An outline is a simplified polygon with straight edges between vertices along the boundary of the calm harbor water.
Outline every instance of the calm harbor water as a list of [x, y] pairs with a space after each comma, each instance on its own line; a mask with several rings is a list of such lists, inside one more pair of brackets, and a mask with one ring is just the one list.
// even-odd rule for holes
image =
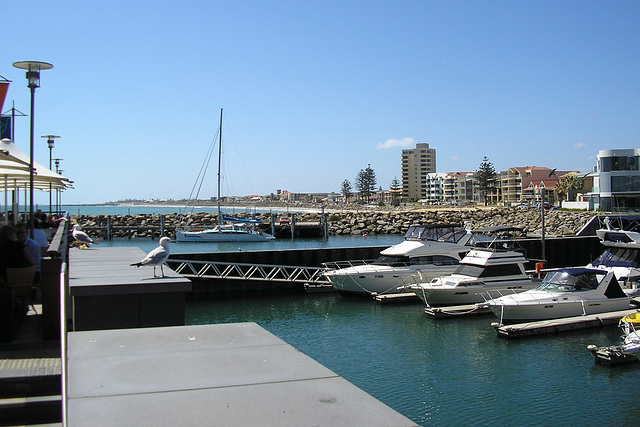
[[602, 344], [617, 342], [619, 333], [615, 328], [513, 341], [499, 339], [489, 324], [495, 319], [487, 316], [433, 321], [425, 316], [420, 304], [379, 305], [367, 299], [346, 298], [333, 293], [255, 298], [189, 301], [187, 308], [187, 324], [255, 322], [420, 425], [426, 426], [461, 425], [600, 425], [633, 426], [640, 420], [640, 398], [636, 390], [640, 379], [640, 364], [611, 368], [596, 365], [586, 346], [593, 343]]
[[[620, 343], [619, 330], [613, 327], [510, 341], [499, 339], [490, 325], [496, 319], [490, 315], [477, 317], [436, 320], [427, 319], [421, 304], [379, 305], [368, 299], [346, 298], [334, 293], [321, 294], [286, 295], [237, 298], [204, 297], [188, 298], [186, 324], [255, 322], [288, 343], [422, 426], [463, 425], [488, 425], [593, 426], [597, 425], [636, 426], [640, 417], [640, 363], [612, 368], [596, 365], [586, 346], [590, 344], [607, 345]], [[316, 239], [281, 240], [241, 245], [242, 250], [270, 250], [300, 248], [364, 246], [385, 246], [401, 242], [402, 236], [331, 236], [328, 240]], [[239, 244], [174, 243], [171, 248], [174, 253], [229, 251], [239, 250]], [[146, 252], [157, 246], [157, 241], [142, 239], [101, 241], [99, 247], [136, 246]]]

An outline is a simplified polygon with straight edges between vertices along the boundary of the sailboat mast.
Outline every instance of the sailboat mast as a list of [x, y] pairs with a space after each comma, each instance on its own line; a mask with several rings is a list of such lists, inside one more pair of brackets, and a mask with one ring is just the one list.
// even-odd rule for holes
[[218, 224], [222, 224], [221, 207], [221, 160], [222, 148], [221, 150], [222, 140], [222, 119], [223, 109], [221, 108], [220, 118], [219, 135], [219, 142], [218, 165], [217, 189], [217, 196], [218, 204], [217, 202], [218, 214]]

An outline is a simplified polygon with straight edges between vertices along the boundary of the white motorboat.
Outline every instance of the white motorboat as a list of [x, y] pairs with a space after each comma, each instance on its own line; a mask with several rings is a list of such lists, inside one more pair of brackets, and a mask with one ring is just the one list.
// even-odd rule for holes
[[604, 220], [605, 227], [600, 229], [596, 230], [596, 234], [605, 248], [598, 258], [586, 266], [609, 271], [613, 271], [624, 292], [630, 296], [634, 296], [640, 294], [639, 280], [640, 278], [640, 233], [636, 231], [626, 230], [612, 227], [610, 218], [606, 217]]
[[328, 269], [324, 274], [331, 282], [333, 287], [343, 294], [358, 294], [363, 295], [399, 293], [405, 291], [404, 287], [410, 284], [411, 275], [419, 271], [423, 277], [430, 278], [451, 273], [456, 269], [461, 259], [475, 246], [487, 245], [496, 240], [486, 233], [522, 231], [513, 227], [495, 227], [491, 229], [471, 230], [471, 223], [466, 223], [464, 229], [456, 224], [440, 224], [418, 225], [410, 227], [405, 235], [403, 242], [380, 251], [381, 257], [374, 261], [351, 261], [323, 264]]
[[515, 292], [522, 292], [532, 288], [538, 284], [539, 280], [530, 276], [526, 273], [525, 266], [528, 261], [522, 253], [510, 250], [495, 250], [478, 248], [472, 250], [461, 260], [460, 264], [452, 274], [434, 278], [430, 281], [425, 280], [417, 273], [416, 282], [408, 287], [429, 306], [448, 306], [472, 304], [484, 301], [482, 293]]
[[620, 346], [620, 349], [624, 354], [635, 355], [636, 357], [640, 355], [640, 313], [636, 313], [623, 317], [620, 321], [620, 326], [623, 331], [623, 340]]
[[594, 345], [590, 345], [586, 347], [594, 356], [597, 363], [613, 365], [630, 362], [637, 362], [640, 355], [640, 312], [636, 312], [625, 316], [620, 319], [619, 326], [623, 330], [622, 341], [619, 345], [600, 347]]
[[[180, 229], [176, 230], [176, 242], [262, 242], [276, 239], [274, 236], [258, 228], [259, 220], [251, 219], [236, 218], [222, 215], [221, 210], [221, 198], [220, 193], [222, 145], [222, 110], [221, 108], [219, 131], [218, 156], [218, 171], [217, 192], [218, 224], [212, 227], [207, 227]], [[204, 179], [203, 173], [200, 179]], [[208, 162], [208, 155], [205, 161]]]
[[535, 288], [528, 291], [512, 295], [505, 295], [498, 298], [490, 299], [477, 305], [490, 308], [499, 319], [501, 324], [508, 323], [553, 319], [618, 311], [632, 308], [630, 299], [621, 288], [613, 272], [600, 269], [580, 267], [560, 269], [548, 272], [541, 283]]

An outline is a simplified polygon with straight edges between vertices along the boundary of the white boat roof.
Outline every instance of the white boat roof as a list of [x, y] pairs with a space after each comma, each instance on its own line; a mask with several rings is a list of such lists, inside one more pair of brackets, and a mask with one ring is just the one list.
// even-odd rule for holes
[[480, 249], [473, 249], [461, 260], [461, 264], [477, 265], [481, 266], [501, 264], [509, 264], [526, 262], [527, 260], [522, 253], [514, 251], [503, 251]]
[[461, 252], [465, 252], [470, 248], [465, 246], [446, 242], [430, 241], [406, 240], [401, 243], [392, 246], [381, 251], [380, 254], [384, 256], [402, 256], [413, 257], [440, 254], [452, 253], [457, 254]]
[[596, 234], [604, 246], [611, 247], [619, 247], [640, 249], [640, 232], [622, 230], [602, 229], [596, 230]]

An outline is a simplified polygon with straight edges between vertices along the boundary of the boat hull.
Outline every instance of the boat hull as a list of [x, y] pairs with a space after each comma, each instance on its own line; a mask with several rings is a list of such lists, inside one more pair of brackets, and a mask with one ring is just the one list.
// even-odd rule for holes
[[502, 323], [509, 323], [546, 320], [587, 315], [626, 310], [632, 308], [628, 299], [614, 299], [605, 301], [554, 301], [535, 303], [526, 303], [514, 305], [500, 304], [492, 304], [488, 306], [496, 316], [500, 319]]
[[236, 233], [214, 232], [209, 232], [205, 231], [201, 232], [191, 232], [188, 231], [184, 232], [176, 232], [176, 241], [179, 242], [264, 242], [275, 239], [274, 237], [266, 233]]
[[335, 289], [342, 293], [367, 295], [376, 294], [390, 294], [406, 292], [403, 288], [411, 283], [411, 276], [420, 272], [424, 280], [430, 280], [435, 277], [442, 275], [450, 274], [455, 270], [456, 266], [441, 266], [421, 265], [414, 268], [410, 267], [403, 268], [369, 265], [338, 270], [334, 270], [325, 274]]
[[429, 284], [413, 286], [410, 289], [424, 302], [428, 305], [436, 307], [443, 306], [467, 305], [485, 302], [487, 295], [491, 295], [492, 292], [511, 293], [519, 293], [531, 289], [536, 286], [539, 282], [527, 279], [508, 282], [501, 281], [494, 285], [488, 284], [484, 286], [457, 286], [453, 287], [437, 286], [433, 286]]

